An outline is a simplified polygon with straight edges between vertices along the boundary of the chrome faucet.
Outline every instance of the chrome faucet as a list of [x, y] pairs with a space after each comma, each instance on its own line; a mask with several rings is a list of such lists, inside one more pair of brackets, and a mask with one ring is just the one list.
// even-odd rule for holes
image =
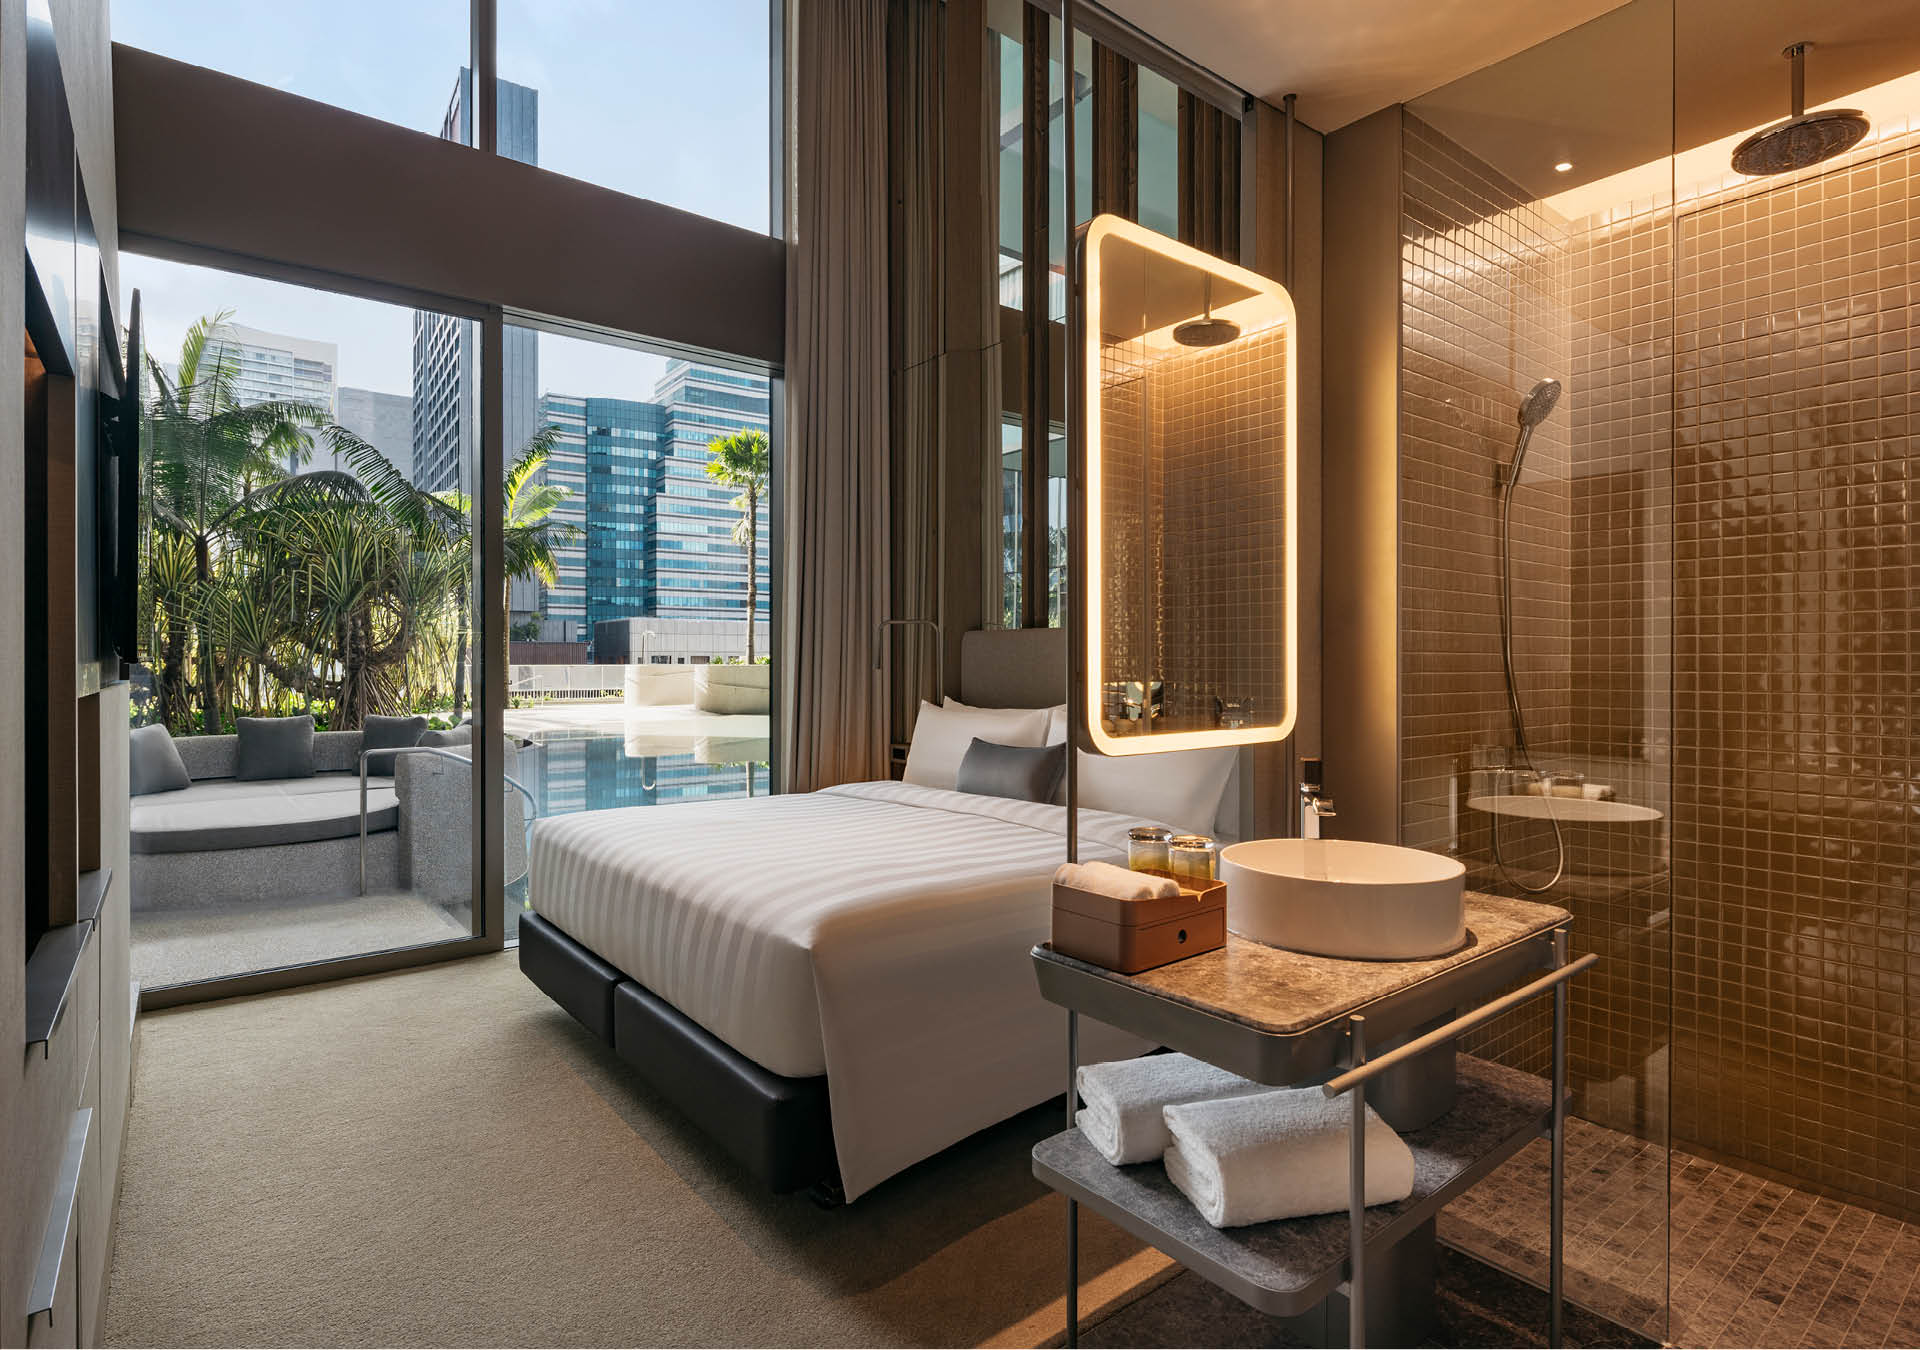
[[1323, 792], [1323, 762], [1318, 756], [1301, 759], [1299, 838], [1305, 839], [1321, 839], [1321, 821], [1337, 817], [1332, 799]]

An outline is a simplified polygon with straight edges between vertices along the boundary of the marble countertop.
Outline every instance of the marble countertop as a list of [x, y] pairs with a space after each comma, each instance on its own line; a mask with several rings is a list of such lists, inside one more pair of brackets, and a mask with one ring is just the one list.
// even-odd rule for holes
[[1466, 941], [1458, 950], [1437, 958], [1409, 961], [1369, 961], [1322, 957], [1272, 947], [1230, 934], [1222, 948], [1130, 976], [1066, 957], [1044, 946], [1035, 949], [1035, 958], [1094, 974], [1134, 989], [1168, 999], [1271, 1035], [1291, 1036], [1407, 990], [1428, 979], [1570, 922], [1572, 916], [1560, 907], [1469, 892], [1465, 896]]

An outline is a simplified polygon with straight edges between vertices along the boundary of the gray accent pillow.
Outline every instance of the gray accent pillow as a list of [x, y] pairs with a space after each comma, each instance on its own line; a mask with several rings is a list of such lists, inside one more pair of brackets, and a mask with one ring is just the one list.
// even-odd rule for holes
[[472, 723], [464, 723], [456, 727], [445, 730], [431, 730], [424, 732], [416, 744], [423, 746], [439, 748], [469, 745], [472, 739]]
[[394, 776], [397, 749], [419, 746], [428, 731], [428, 719], [423, 715], [404, 717], [370, 715], [365, 720], [362, 735], [362, 750], [367, 753], [367, 771], [370, 776]]
[[1050, 802], [1064, 774], [1066, 748], [1064, 744], [1040, 747], [1012, 746], [993, 743], [976, 737], [972, 739], [957, 771], [955, 787], [959, 792], [1038, 802]]
[[134, 728], [129, 735], [130, 759], [130, 795], [135, 796], [186, 789], [193, 782], [166, 727], [158, 724]]
[[310, 714], [296, 717], [237, 718], [237, 764], [234, 778], [245, 781], [281, 780], [312, 777], [315, 772], [313, 752], [314, 722]]

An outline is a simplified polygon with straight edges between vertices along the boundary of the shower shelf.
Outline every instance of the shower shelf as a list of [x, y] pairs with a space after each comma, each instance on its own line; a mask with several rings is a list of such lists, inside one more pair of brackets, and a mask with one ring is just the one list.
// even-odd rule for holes
[[1528, 794], [1502, 794], [1470, 797], [1466, 804], [1473, 810], [1510, 817], [1538, 820], [1556, 819], [1563, 823], [1629, 824], [1654, 821], [1662, 818], [1662, 813], [1655, 808], [1610, 800]]

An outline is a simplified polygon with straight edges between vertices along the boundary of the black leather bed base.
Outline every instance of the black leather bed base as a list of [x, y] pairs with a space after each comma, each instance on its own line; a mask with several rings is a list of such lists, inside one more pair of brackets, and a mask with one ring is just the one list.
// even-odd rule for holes
[[603, 1039], [657, 1091], [774, 1192], [783, 1193], [837, 1181], [825, 1076], [792, 1079], [766, 1071], [541, 917], [527, 912], [519, 920], [519, 961], [524, 974], [593, 1033]]

